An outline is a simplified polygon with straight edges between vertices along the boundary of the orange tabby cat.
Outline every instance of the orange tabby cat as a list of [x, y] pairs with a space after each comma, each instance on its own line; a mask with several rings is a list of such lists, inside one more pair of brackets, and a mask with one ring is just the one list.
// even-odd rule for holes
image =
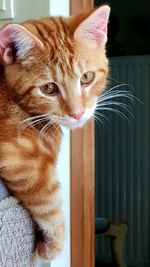
[[107, 40], [107, 27], [109, 14], [110, 10], [108, 6], [102, 6], [89, 15], [85, 14], [69, 18], [53, 17], [27, 21], [21, 24], [10, 24], [4, 27], [0, 31], [0, 121], [0, 174], [12, 193], [18, 198], [29, 211], [39, 226], [43, 234], [43, 239], [37, 245], [36, 251], [39, 256], [48, 259], [52, 259], [63, 249], [64, 231], [64, 222], [61, 207], [60, 187], [59, 183], [55, 177], [55, 169], [62, 135], [61, 126], [66, 126], [70, 128], [80, 127], [93, 115], [98, 97], [102, 92], [105, 86], [108, 70], [108, 63], [105, 54], [105, 44]]

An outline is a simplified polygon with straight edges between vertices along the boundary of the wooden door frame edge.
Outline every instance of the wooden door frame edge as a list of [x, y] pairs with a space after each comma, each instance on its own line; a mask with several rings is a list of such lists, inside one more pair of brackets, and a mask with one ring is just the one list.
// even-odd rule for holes
[[[94, 247], [95, 239], [94, 215], [95, 207], [95, 198], [94, 185], [95, 181], [94, 150], [94, 121], [90, 120], [82, 129], [78, 129], [71, 132], [71, 198], [71, 267], [95, 267], [95, 245]], [[71, 14], [75, 15], [76, 14], [82, 11], [88, 11], [92, 9], [94, 5], [93, 0], [70, 0]]]

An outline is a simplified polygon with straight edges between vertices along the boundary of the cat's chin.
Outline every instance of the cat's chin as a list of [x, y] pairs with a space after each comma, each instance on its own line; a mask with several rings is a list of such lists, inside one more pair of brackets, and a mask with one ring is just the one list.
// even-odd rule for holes
[[61, 126], [71, 129], [82, 128], [84, 125], [90, 118], [85, 118], [87, 119], [83, 118], [85, 119], [80, 119], [80, 120], [73, 122], [68, 123], [70, 122], [66, 123], [68, 124], [64, 124]]
[[83, 122], [81, 122], [79, 121], [73, 125], [69, 126], [70, 129], [82, 128], [87, 121], [87, 120]]
[[88, 112], [84, 112], [86, 113], [78, 120], [71, 118], [67, 121], [62, 123], [61, 127], [62, 126], [70, 129], [81, 128], [85, 125], [88, 120], [92, 118], [95, 110], [95, 106], [93, 107], [92, 108], [92, 109], [86, 111]]

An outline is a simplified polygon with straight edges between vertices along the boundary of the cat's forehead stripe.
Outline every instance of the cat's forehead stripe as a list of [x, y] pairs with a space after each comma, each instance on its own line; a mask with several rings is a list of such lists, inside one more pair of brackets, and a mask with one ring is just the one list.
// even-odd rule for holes
[[40, 36], [41, 36], [42, 40], [45, 44], [45, 45], [50, 52], [50, 58], [54, 64], [59, 64], [60, 68], [63, 73], [64, 74], [69, 71], [69, 72], [74, 70], [73, 62], [74, 56], [74, 44], [72, 40], [70, 38], [67, 27], [61, 18], [53, 18], [49, 19], [49, 24], [44, 23], [44, 21], [41, 21], [36, 24], [35, 25]]

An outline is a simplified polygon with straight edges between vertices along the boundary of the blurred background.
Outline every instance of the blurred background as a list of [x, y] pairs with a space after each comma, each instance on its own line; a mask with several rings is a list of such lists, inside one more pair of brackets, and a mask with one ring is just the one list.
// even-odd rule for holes
[[[119, 116], [116, 112], [104, 111], [100, 111], [107, 119], [103, 119], [104, 128], [96, 123], [95, 128], [96, 168], [96, 217], [105, 217], [109, 219], [122, 219], [126, 221], [129, 227], [125, 246], [125, 258], [128, 266], [145, 267], [150, 266], [150, 205], [149, 207], [150, 199], [150, 137], [150, 121], [149, 117], [150, 111], [150, 17], [150, 0], [139, 1], [135, 0], [108, 0], [107, 2], [111, 7], [111, 14], [108, 33], [108, 39], [107, 52], [110, 62], [110, 72], [108, 80], [108, 89], [113, 87], [112, 91], [117, 90], [124, 90], [134, 95], [134, 103], [127, 98], [119, 97], [113, 100], [125, 104], [126, 109], [112, 104], [108, 107], [119, 110], [123, 115]], [[106, 237], [97, 238], [96, 245], [96, 266], [110, 265], [111, 260], [109, 242]], [[105, 3], [107, 1], [95, 0], [95, 7]]]

